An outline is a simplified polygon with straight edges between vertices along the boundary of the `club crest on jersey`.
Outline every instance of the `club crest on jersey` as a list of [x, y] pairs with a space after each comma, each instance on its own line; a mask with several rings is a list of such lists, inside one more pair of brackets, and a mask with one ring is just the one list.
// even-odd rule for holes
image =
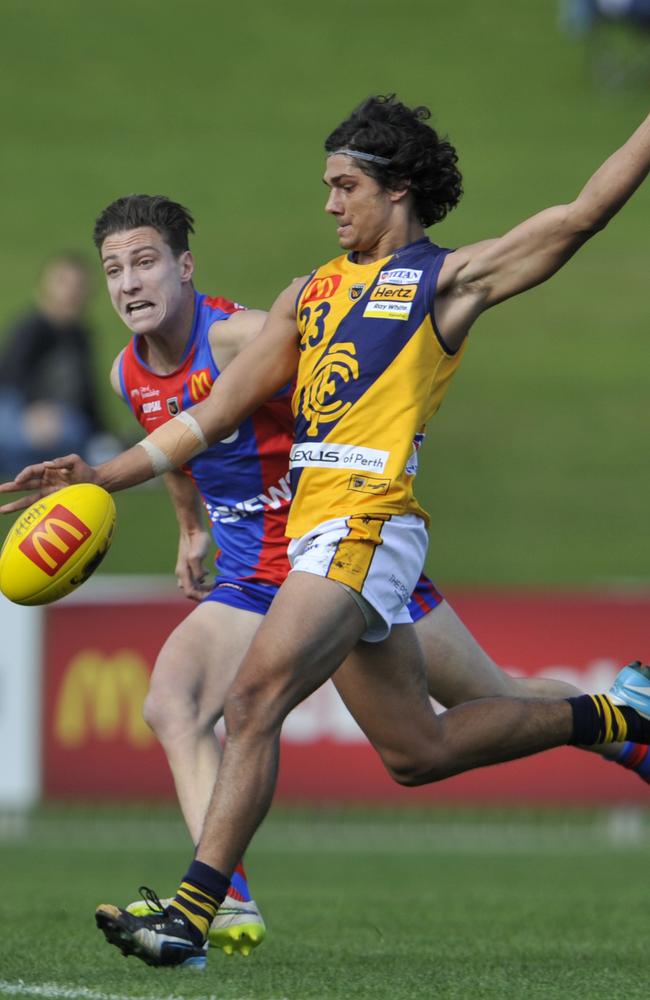
[[307, 435], [312, 437], [317, 435], [319, 423], [329, 423], [338, 421], [350, 408], [353, 403], [336, 398], [339, 387], [343, 384], [359, 379], [359, 366], [356, 356], [356, 348], [354, 342], [342, 342], [332, 346], [319, 362], [314, 372], [313, 379], [303, 392], [301, 403], [302, 413], [308, 424]]
[[191, 374], [188, 383], [188, 389], [190, 397], [194, 403], [198, 403], [209, 395], [213, 382], [211, 374], [208, 368], [204, 368]]
[[348, 294], [351, 301], [357, 301], [363, 294], [365, 290], [365, 284], [353, 284], [349, 289]]
[[177, 396], [166, 399], [167, 409], [171, 416], [176, 416], [180, 411], [180, 406], [179, 401]]
[[332, 297], [338, 288], [341, 282], [341, 275], [324, 275], [313, 279], [307, 287], [302, 299], [303, 303], [325, 299]]
[[418, 284], [423, 274], [422, 270], [404, 268], [400, 269], [388, 269], [381, 272], [378, 279], [378, 284], [393, 284], [397, 285]]

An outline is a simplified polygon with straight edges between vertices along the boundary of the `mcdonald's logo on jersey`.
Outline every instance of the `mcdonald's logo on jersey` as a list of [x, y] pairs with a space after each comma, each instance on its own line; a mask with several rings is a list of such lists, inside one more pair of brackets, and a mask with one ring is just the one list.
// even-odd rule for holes
[[332, 297], [338, 288], [341, 282], [341, 275], [325, 275], [313, 279], [307, 287], [302, 300], [303, 303], [324, 299]]
[[59, 503], [50, 512], [19, 544], [19, 548], [26, 557], [50, 577], [54, 576], [59, 570], [91, 535], [90, 529], [71, 511]]
[[67, 749], [76, 749], [92, 741], [126, 740], [133, 749], [147, 749], [154, 741], [154, 736], [142, 718], [142, 708], [149, 684], [149, 671], [143, 658], [135, 651], [127, 649], [108, 656], [87, 648], [74, 656], [68, 665], [60, 685], [53, 721], [54, 735], [58, 743]]
[[205, 368], [191, 374], [188, 385], [188, 389], [190, 397], [195, 404], [206, 398], [209, 394], [213, 383], [212, 376], [209, 369]]

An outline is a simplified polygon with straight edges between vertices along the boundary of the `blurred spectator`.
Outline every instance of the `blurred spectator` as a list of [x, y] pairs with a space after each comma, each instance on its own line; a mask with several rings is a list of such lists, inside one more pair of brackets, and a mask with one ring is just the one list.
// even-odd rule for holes
[[628, 21], [643, 29], [650, 29], [650, 0], [561, 0], [561, 22], [564, 28], [570, 33], [578, 35], [589, 31], [598, 19]]
[[100, 415], [91, 355], [91, 338], [86, 316], [91, 290], [89, 265], [82, 257], [71, 254], [61, 254], [47, 263], [42, 272], [35, 306], [8, 330], [1, 349], [0, 364], [0, 472], [14, 474], [27, 464], [72, 452], [81, 453], [89, 462], [102, 461], [120, 449], [120, 442], [107, 432]]
[[588, 71], [594, 82], [608, 88], [639, 84], [645, 88], [650, 80], [650, 0], [560, 0], [560, 27], [569, 35], [583, 43]]

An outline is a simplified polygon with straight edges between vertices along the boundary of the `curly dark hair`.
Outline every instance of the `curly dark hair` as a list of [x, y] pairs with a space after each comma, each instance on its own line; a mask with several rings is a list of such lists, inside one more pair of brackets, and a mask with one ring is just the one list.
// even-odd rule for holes
[[325, 140], [325, 149], [330, 154], [340, 149], [347, 148], [391, 159], [387, 166], [359, 159], [355, 161], [361, 170], [371, 176], [385, 189], [398, 190], [407, 184], [413, 196], [414, 204], [419, 220], [425, 228], [440, 221], [457, 205], [462, 195], [462, 176], [457, 167], [457, 152], [446, 138], [440, 137], [426, 121], [432, 116], [425, 105], [410, 109], [398, 100], [395, 94], [368, 97]]
[[190, 212], [183, 206], [162, 195], [133, 194], [116, 199], [102, 211], [96, 220], [93, 233], [93, 241], [99, 251], [107, 236], [117, 232], [148, 226], [156, 229], [165, 240], [176, 257], [189, 248], [189, 233], [194, 233], [194, 220]]

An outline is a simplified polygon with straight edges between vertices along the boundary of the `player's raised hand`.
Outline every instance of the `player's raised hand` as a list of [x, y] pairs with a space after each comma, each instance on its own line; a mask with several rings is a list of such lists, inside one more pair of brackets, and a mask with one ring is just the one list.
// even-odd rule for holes
[[33, 491], [0, 506], [0, 514], [7, 514], [27, 508], [39, 499], [69, 485], [78, 483], [95, 482], [96, 478], [95, 470], [74, 453], [67, 456], [25, 467], [12, 481], [0, 484], [0, 494], [29, 491]]

